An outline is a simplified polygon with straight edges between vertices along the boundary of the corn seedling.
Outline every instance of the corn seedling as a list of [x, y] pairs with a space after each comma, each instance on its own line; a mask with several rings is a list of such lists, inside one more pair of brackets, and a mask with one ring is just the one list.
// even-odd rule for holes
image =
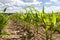
[[2, 33], [2, 29], [3, 29], [5, 24], [6, 24], [8, 19], [6, 15], [5, 17], [5, 15], [0, 13], [0, 36]]

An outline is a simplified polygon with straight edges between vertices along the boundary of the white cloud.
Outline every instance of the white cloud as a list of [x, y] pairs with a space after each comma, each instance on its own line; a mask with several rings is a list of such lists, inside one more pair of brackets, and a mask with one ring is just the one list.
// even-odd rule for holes
[[[36, 1], [38, 0], [31, 1], [33, 0], [25, 0], [29, 2], [24, 2], [20, 0], [12, 0], [14, 5], [29, 5], [36, 4], [40, 4], [41, 2]], [[32, 2], [32, 3], [31, 4], [31, 2]]]
[[[24, 2], [20, 0], [11, 0], [8, 2], [9, 1], [5, 2], [4, 6], [5, 5], [12, 6], [17, 5], [15, 6], [20, 6], [24, 4]], [[4, 2], [5, 1], [1, 2], [4, 3]]]
[[13, 9], [11, 10], [6, 10], [6, 13], [11, 13], [20, 12], [20, 10], [18, 9]]
[[60, 6], [52, 6], [48, 7], [45, 7], [45, 12], [52, 12], [52, 11], [56, 12], [60, 11]]
[[44, 4], [53, 4], [51, 2], [47, 2]]
[[[12, 12], [13, 8], [14, 10], [17, 9], [21, 9], [17, 7], [16, 6], [21, 6], [19, 7], [23, 6], [27, 6], [40, 4], [43, 3], [36, 0], [24, 0], [27, 2], [25, 2], [21, 0], [0, 0], [0, 5], [1, 3], [3, 7], [4, 6], [5, 8], [5, 6], [9, 6], [8, 9], [10, 9]], [[15, 5], [15, 6], [14, 6], [14, 5]]]
[[10, 6], [12, 7], [9, 7], [7, 8], [11, 10], [16, 9], [20, 9], [20, 7]]
[[0, 0], [1, 3], [10, 3], [12, 1], [8, 0]]
[[11, 4], [16, 5], [20, 5], [24, 4], [24, 2], [20, 0], [10, 0], [12, 1]]
[[[26, 2], [19, 0], [1, 0], [3, 1], [0, 0], [1, 3], [4, 3], [4, 5], [12, 6], [15, 5], [17, 6], [26, 5], [38, 4], [43, 3], [36, 0], [25, 0], [28, 2]], [[31, 2], [32, 2], [32, 3], [31, 4]]]
[[0, 6], [5, 6], [1, 3], [0, 1]]
[[59, 0], [49, 0], [52, 2], [59, 2]]
[[38, 0], [23, 0], [26, 2], [31, 2], [29, 3], [33, 2], [36, 2]]
[[20, 0], [1, 0], [3, 1], [0, 0], [0, 1], [3, 5], [12, 6], [16, 5], [17, 6], [24, 6], [28, 5], [29, 6], [33, 4], [34, 5], [36, 5], [41, 3], [43, 3], [36, 0], [32, 0], [34, 1], [30, 0], [25, 0], [28, 1], [32, 1], [32, 3], [30, 2], [24, 2]]

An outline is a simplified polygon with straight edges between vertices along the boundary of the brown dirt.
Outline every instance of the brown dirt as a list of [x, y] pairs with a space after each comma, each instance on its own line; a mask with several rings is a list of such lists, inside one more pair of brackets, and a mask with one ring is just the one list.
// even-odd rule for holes
[[[20, 23], [15, 20], [9, 20], [7, 25], [6, 26], [3, 30], [11, 33], [7, 35], [3, 35], [0, 39], [1, 40], [46, 40], [45, 36], [46, 38], [45, 33], [45, 31], [43, 27], [39, 27], [38, 35], [37, 33], [32, 30], [34, 30], [33, 26], [32, 29], [28, 29], [25, 25], [20, 25]], [[53, 40], [60, 40], [60, 34], [57, 32], [56, 31], [53, 35]], [[39, 26], [40, 26], [40, 25], [39, 24]]]

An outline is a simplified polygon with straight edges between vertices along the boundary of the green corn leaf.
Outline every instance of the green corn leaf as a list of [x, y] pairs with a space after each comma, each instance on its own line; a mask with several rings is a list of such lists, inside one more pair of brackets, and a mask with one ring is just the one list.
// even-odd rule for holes
[[46, 31], [50, 29], [50, 26], [46, 26]]
[[44, 13], [44, 7], [43, 5], [42, 9], [43, 15]]
[[55, 24], [56, 24], [56, 15], [54, 14], [52, 14], [52, 23]]
[[49, 19], [48, 16], [46, 16], [43, 18], [44, 22], [45, 23], [49, 23]]
[[5, 12], [7, 9], [8, 8], [4, 8], [3, 12]]

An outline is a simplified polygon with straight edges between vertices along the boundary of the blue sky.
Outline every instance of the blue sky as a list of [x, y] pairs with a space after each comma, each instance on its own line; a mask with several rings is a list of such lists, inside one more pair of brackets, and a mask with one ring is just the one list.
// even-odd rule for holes
[[56, 12], [59, 11], [60, 11], [60, 0], [0, 0], [0, 10], [3, 10], [6, 6], [7, 8], [7, 12], [19, 12], [21, 7], [29, 6], [33, 6], [32, 5], [36, 8], [41, 11], [43, 4], [45, 7], [45, 12], [51, 12], [52, 10]]

